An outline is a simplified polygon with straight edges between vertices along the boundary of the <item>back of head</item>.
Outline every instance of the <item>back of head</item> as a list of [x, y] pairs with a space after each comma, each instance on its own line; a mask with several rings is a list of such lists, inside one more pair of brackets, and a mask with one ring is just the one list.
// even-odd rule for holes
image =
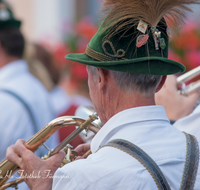
[[154, 92], [155, 94], [156, 89], [159, 84], [161, 80], [162, 76], [158, 75], [142, 74], [138, 74], [126, 72], [114, 71], [110, 71], [111, 74], [115, 80], [116, 83], [118, 87], [122, 90], [126, 92], [137, 92], [141, 94], [141, 95], [145, 97], [150, 97]]
[[9, 56], [13, 56], [18, 58], [22, 58], [24, 50], [25, 42], [25, 41], [19, 29], [17, 28], [6, 28], [2, 30], [0, 30], [0, 42], [2, 47], [7, 54]]
[[16, 19], [15, 18], [9, 5], [6, 1], [0, 0], [0, 42], [2, 47], [6, 53], [10, 56], [19, 57], [17, 58], [22, 58], [25, 44], [25, 41], [19, 29], [21, 25], [21, 21], [20, 21]]
[[[133, 73], [109, 70], [109, 73], [114, 80], [116, 85], [123, 91], [129, 93], [138, 91], [136, 92], [140, 93], [140, 94], [145, 97], [149, 97], [154, 93], [155, 93], [157, 87], [161, 80], [162, 76], [158, 75], [142, 74]], [[98, 74], [96, 68], [92, 66], [88, 66], [92, 72], [93, 76], [94, 75]]]

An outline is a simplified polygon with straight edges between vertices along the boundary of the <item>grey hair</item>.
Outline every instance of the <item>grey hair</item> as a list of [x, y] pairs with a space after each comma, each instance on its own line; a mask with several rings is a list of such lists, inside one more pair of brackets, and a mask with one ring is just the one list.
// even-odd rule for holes
[[116, 83], [120, 88], [121, 89], [125, 91], [137, 91], [141, 93], [144, 97], [148, 97], [153, 93], [155, 93], [155, 91], [161, 80], [162, 76], [156, 75], [144, 74], [140, 74], [124, 72], [114, 71], [110, 71], [111, 75], [114, 78]]
[[[134, 73], [124, 72], [109, 70], [109, 72], [114, 79], [118, 87], [122, 90], [127, 92], [136, 91], [138, 92], [145, 97], [149, 97], [152, 93], [154, 93], [162, 78], [162, 76], [158, 75], [142, 74], [138, 74]], [[93, 74], [97, 73], [96, 72], [96, 68], [91, 66], [90, 67], [91, 69]]]

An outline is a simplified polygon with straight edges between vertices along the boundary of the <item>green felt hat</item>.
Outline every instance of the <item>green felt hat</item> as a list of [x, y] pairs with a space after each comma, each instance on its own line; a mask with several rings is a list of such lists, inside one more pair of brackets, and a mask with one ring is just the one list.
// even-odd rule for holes
[[7, 28], [19, 28], [21, 25], [21, 21], [15, 19], [15, 18], [8, 3], [2, 0], [0, 0], [0, 30]]
[[169, 38], [168, 29], [166, 23], [164, 19], [162, 19], [155, 28], [150, 27], [147, 23], [145, 32], [137, 27], [144, 22], [139, 21], [127, 30], [127, 29], [122, 30], [116, 33], [112, 37], [108, 39], [107, 36], [108, 31], [104, 29], [105, 25], [101, 25], [98, 31], [93, 37], [89, 43], [85, 52], [81, 54], [69, 54], [65, 56], [66, 59], [97, 67], [109, 70], [111, 70], [143, 74], [162, 75], [168, 75], [186, 71], [185, 70], [185, 67], [181, 64], [175, 61], [168, 59], [168, 42]]

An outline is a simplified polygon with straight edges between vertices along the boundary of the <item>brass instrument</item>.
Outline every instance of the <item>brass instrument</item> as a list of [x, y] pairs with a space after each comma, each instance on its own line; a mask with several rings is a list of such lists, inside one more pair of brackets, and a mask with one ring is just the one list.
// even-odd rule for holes
[[[80, 114], [82, 118], [87, 119], [89, 115], [90, 115], [95, 112], [94, 108], [92, 107], [79, 106], [76, 110], [75, 113], [76, 116], [80, 116]], [[90, 143], [92, 139], [95, 135], [96, 134], [91, 131], [83, 130], [80, 134], [80, 138], [84, 141], [82, 142], [89, 143]], [[99, 117], [98, 119], [93, 122], [95, 123], [99, 126], [102, 127], [103, 125]]]
[[191, 83], [188, 85], [187, 85], [184, 83], [192, 79], [200, 74], [200, 66], [199, 66], [194, 69], [178, 77], [177, 78], [177, 82], [180, 87], [179, 93], [183, 95], [188, 95], [195, 91], [196, 89], [197, 91], [200, 87], [200, 81], [196, 83]]
[[[74, 116], [65, 116], [57, 118], [53, 120], [49, 123], [42, 129], [38, 132], [30, 139], [25, 143], [26, 148], [34, 152], [54, 133], [60, 128], [74, 125], [75, 126], [80, 126], [75, 130], [67, 137], [52, 151], [48, 154], [48, 158], [56, 154], [62, 149], [64, 149], [64, 150], [69, 148], [69, 146], [67, 146], [71, 140], [73, 140], [79, 133], [85, 129], [93, 131], [96, 134], [101, 127], [94, 123], [92, 122], [97, 119], [98, 119], [98, 115], [96, 113], [92, 113], [94, 114], [90, 115], [88, 120], [86, 120], [80, 117]], [[2, 190], [11, 186], [16, 187], [16, 183], [17, 184], [23, 181], [24, 180], [19, 178], [19, 179], [14, 181], [7, 184], [4, 183], [9, 179], [8, 175], [7, 176], [8, 172], [12, 172], [8, 174], [10, 175], [11, 175], [17, 170], [18, 166], [11, 162], [10, 162], [6, 159], [4, 159], [0, 164], [1, 177], [0, 182], [0, 190]], [[66, 163], [68, 162], [67, 160]]]

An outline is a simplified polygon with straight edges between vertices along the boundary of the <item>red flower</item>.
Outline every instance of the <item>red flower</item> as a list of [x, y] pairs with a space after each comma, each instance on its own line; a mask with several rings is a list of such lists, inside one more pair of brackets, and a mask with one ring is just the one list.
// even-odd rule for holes
[[180, 56], [174, 53], [169, 49], [169, 53], [168, 58], [175, 61], [182, 63], [182, 60]]
[[195, 68], [200, 65], [200, 52], [198, 51], [194, 51], [194, 50], [192, 51], [187, 51], [185, 56], [186, 60], [187, 64], [188, 62], [189, 70], [190, 70]]
[[58, 46], [54, 52], [54, 54], [55, 64], [59, 67], [63, 67], [67, 62], [66, 58], [65, 60], [65, 55], [70, 53], [70, 52], [65, 46], [61, 45], [59, 46]]
[[80, 35], [80, 36], [90, 40], [94, 35], [97, 32], [98, 28], [89, 21], [90, 20], [86, 18], [82, 20], [78, 23], [77, 24], [75, 29], [76, 29], [78, 35]]

